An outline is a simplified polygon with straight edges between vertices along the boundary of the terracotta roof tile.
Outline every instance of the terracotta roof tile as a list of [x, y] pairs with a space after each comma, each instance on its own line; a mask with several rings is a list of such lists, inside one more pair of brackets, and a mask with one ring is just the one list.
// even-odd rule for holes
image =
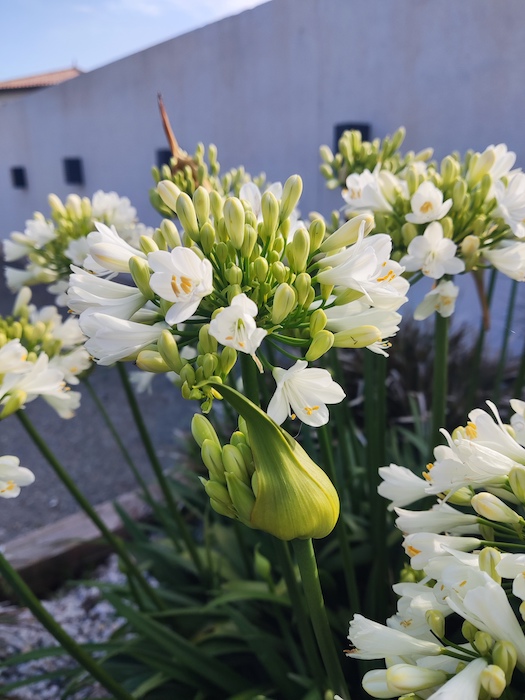
[[71, 79], [80, 75], [84, 72], [76, 68], [69, 68], [67, 69], [44, 73], [6, 81], [0, 82], [0, 90], [11, 90], [35, 88], [54, 85]]

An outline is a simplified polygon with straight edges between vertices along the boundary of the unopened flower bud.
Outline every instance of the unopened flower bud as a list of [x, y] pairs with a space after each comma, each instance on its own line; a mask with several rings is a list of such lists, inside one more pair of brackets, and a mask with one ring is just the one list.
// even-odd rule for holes
[[15, 413], [22, 408], [26, 401], [27, 397], [27, 392], [20, 390], [13, 390], [10, 394], [7, 400], [3, 404], [2, 410], [0, 412], [0, 420], [1, 420]]
[[139, 241], [140, 248], [147, 256], [147, 254], [158, 251], [159, 247], [151, 236], [141, 235]]
[[233, 511], [233, 506], [232, 501], [225, 483], [224, 484], [214, 480], [207, 480], [200, 478], [201, 482], [203, 485], [206, 493], [209, 497], [225, 506], [231, 511]]
[[288, 271], [285, 265], [281, 261], [277, 261], [272, 263], [271, 268], [271, 272], [273, 276], [278, 283], [284, 283], [288, 276]]
[[321, 309], [317, 309], [310, 315], [310, 320], [309, 331], [312, 338], [320, 331], [326, 327], [327, 319], [325, 312]]
[[165, 362], [159, 352], [151, 350], [142, 350], [138, 355], [136, 359], [136, 365], [142, 370], [153, 373], [165, 373], [170, 371], [170, 367]]
[[254, 275], [256, 280], [260, 282], [264, 282], [267, 276], [269, 267], [268, 263], [266, 259], [262, 257], [257, 257], [253, 264]]
[[52, 217], [56, 219], [60, 218], [65, 217], [67, 213], [65, 208], [62, 202], [58, 196], [52, 193], [48, 195], [48, 203], [50, 207]]
[[177, 200], [176, 207], [176, 213], [185, 231], [193, 241], [198, 242], [199, 240], [199, 227], [195, 210], [192, 199], [185, 192], [181, 192]]
[[309, 348], [305, 355], [305, 359], [310, 362], [315, 361], [328, 352], [334, 344], [334, 334], [327, 330], [321, 330], [314, 336]]
[[235, 349], [230, 347], [225, 347], [221, 352], [219, 363], [219, 368], [222, 375], [228, 375], [233, 368], [236, 362], [237, 358], [237, 353]]
[[495, 162], [496, 156], [494, 149], [488, 149], [482, 154], [477, 153], [473, 154], [469, 163], [468, 174], [468, 178], [471, 185], [477, 184], [486, 173], [487, 175]]
[[486, 632], [482, 631], [478, 631], [475, 636], [473, 643], [481, 655], [484, 656], [489, 654], [494, 644], [494, 640], [491, 635]]
[[450, 155], [447, 155], [441, 162], [441, 174], [444, 186], [451, 185], [454, 181], [459, 175], [460, 171], [460, 167], [457, 159]]
[[74, 193], [67, 195], [65, 207], [67, 212], [71, 218], [78, 219], [82, 217], [82, 202], [80, 196]]
[[242, 293], [242, 289], [240, 285], [236, 284], [232, 284], [234, 285], [229, 285], [226, 290], [226, 296], [230, 304], [235, 297]]
[[165, 205], [174, 212], [176, 212], [176, 207], [178, 198], [181, 193], [181, 189], [170, 180], [161, 180], [157, 185], [157, 192]]
[[218, 259], [221, 264], [225, 264], [229, 257], [229, 251], [228, 246], [225, 242], [221, 241], [216, 245], [215, 252]]
[[452, 239], [454, 232], [453, 219], [449, 216], [445, 216], [440, 222], [442, 226], [444, 238]]
[[192, 366], [188, 363], [181, 368], [180, 375], [182, 381], [187, 382], [190, 389], [194, 385], [196, 380], [195, 376], [195, 372]]
[[226, 480], [228, 491], [230, 496], [237, 516], [239, 520], [251, 528], [250, 519], [255, 503], [255, 497], [250, 485], [248, 485], [234, 473], [226, 471]]
[[245, 215], [244, 208], [240, 200], [233, 197], [229, 197], [224, 204], [223, 213], [224, 215], [224, 219], [228, 235], [235, 249], [240, 250], [243, 244], [244, 236]]
[[478, 251], [480, 246], [480, 242], [478, 237], [473, 235], [467, 235], [463, 240], [460, 245], [461, 252], [464, 257], [468, 258], [472, 257], [476, 255]]
[[[222, 458], [222, 448], [218, 442], [213, 439], [207, 438], [202, 442], [201, 449], [201, 456], [204, 464], [208, 470], [212, 479], [221, 483], [225, 484], [226, 480], [224, 472], [224, 466]], [[199, 433], [199, 439], [201, 436]]]
[[453, 505], [464, 506], [469, 506], [471, 500], [474, 493], [472, 489], [466, 486], [459, 489], [449, 496], [447, 496], [447, 502]]
[[299, 228], [295, 233], [292, 241], [286, 247], [286, 253], [291, 269], [297, 273], [304, 271], [307, 265], [310, 249], [310, 239], [307, 231], [303, 228]]
[[148, 262], [144, 259], [137, 256], [132, 256], [129, 261], [129, 269], [136, 286], [146, 299], [153, 299], [155, 295], [149, 284], [151, 273]]
[[406, 221], [401, 228], [402, 239], [405, 246], [407, 247], [414, 238], [418, 235], [418, 231], [416, 226], [412, 223]]
[[248, 259], [250, 258], [254, 249], [255, 245], [257, 241], [257, 233], [255, 229], [252, 225], [246, 224], [244, 228], [244, 238], [243, 243], [241, 247], [241, 256]]
[[225, 274], [227, 281], [231, 284], [242, 284], [243, 275], [242, 271], [238, 266], [233, 264], [227, 269]]
[[322, 145], [319, 150], [319, 153], [322, 160], [326, 163], [330, 163], [334, 160], [334, 156], [330, 148], [326, 145]]
[[428, 610], [425, 614], [425, 619], [430, 629], [433, 633], [438, 639], [443, 639], [445, 634], [445, 618], [442, 612], [437, 610]]
[[280, 324], [294, 309], [297, 303], [295, 290], [289, 285], [285, 283], [281, 283], [278, 287], [275, 293], [273, 301], [272, 313], [271, 317], [274, 324]]
[[310, 239], [310, 251], [313, 255], [320, 247], [323, 242], [326, 232], [326, 224], [322, 218], [315, 218], [311, 223], [309, 227], [308, 232]]
[[223, 447], [222, 458], [226, 474], [230, 473], [236, 475], [241, 481], [247, 485], [250, 485], [250, 477], [241, 452], [235, 445], [228, 444]]
[[187, 364], [187, 360], [181, 359], [177, 343], [174, 337], [170, 331], [165, 328], [161, 333], [157, 342], [157, 348], [163, 359], [170, 369], [180, 375], [183, 366]]
[[501, 555], [499, 551], [492, 547], [484, 547], [479, 554], [478, 560], [480, 569], [486, 573], [495, 581], [499, 584], [501, 583], [501, 577], [497, 572], [496, 568], [501, 559]]
[[492, 662], [502, 669], [505, 675], [507, 684], [510, 684], [515, 667], [517, 663], [517, 653], [516, 649], [512, 643], [507, 641], [496, 641], [492, 651]]
[[410, 165], [406, 168], [406, 172], [405, 179], [407, 184], [409, 197], [412, 197], [417, 190], [420, 183], [420, 179], [416, 168], [414, 165]]
[[471, 501], [471, 505], [478, 514], [487, 519], [496, 522], [514, 524], [518, 523], [522, 520], [520, 516], [501, 500], [496, 496], [487, 492], [480, 492], [473, 497]]
[[181, 395], [183, 399], [188, 400], [191, 398], [191, 390], [187, 381], [184, 381], [181, 386]]
[[218, 346], [217, 340], [209, 333], [210, 324], [204, 324], [199, 330], [199, 339], [198, 346], [200, 350], [204, 353], [216, 353]]
[[462, 179], [458, 179], [455, 184], [452, 192], [453, 206], [455, 211], [460, 211], [464, 207], [466, 200], [467, 191], [467, 187], [466, 182]]
[[347, 348], [362, 348], [372, 344], [381, 340], [381, 334], [378, 328], [371, 326], [362, 326], [354, 329], [338, 332], [334, 334], [334, 347]]
[[160, 226], [160, 230], [168, 246], [172, 248], [176, 247], [181, 246], [181, 241], [179, 233], [176, 226], [174, 222], [168, 219], [163, 219]]
[[199, 237], [199, 242], [202, 249], [206, 256], [209, 256], [215, 245], [216, 239], [215, 230], [212, 224], [208, 221], [200, 228]]
[[386, 670], [386, 681], [389, 689], [399, 695], [426, 689], [438, 685], [445, 683], [447, 679], [447, 674], [443, 671], [431, 669], [410, 664], [395, 664]]
[[269, 559], [260, 553], [259, 546], [256, 545], [254, 555], [254, 570], [257, 576], [264, 581], [268, 582], [273, 587], [273, 583], [271, 573], [271, 563]]
[[289, 217], [297, 205], [302, 193], [303, 185], [301, 177], [298, 175], [293, 175], [287, 179], [283, 187], [283, 189], [280, 206], [280, 221], [282, 222]]
[[466, 620], [462, 624], [461, 631], [463, 636], [468, 642], [472, 643], [474, 640], [478, 630], [473, 624]]
[[204, 355], [202, 362], [202, 367], [203, 375], [204, 379], [208, 379], [216, 374], [216, 372], [218, 365], [218, 357], [214, 354], [208, 353]]
[[261, 202], [261, 211], [263, 219], [263, 225], [261, 229], [261, 235], [264, 241], [268, 240], [277, 230], [279, 223], [279, 202], [271, 191], [267, 191], [262, 195]]
[[521, 467], [512, 467], [508, 475], [509, 484], [511, 488], [513, 493], [518, 499], [521, 503], [525, 503], [525, 468]]
[[208, 192], [203, 186], [199, 186], [193, 194], [193, 202], [198, 222], [201, 227], [208, 221], [210, 212], [210, 200]]
[[503, 693], [507, 685], [505, 674], [502, 669], [495, 665], [491, 664], [486, 667], [482, 672], [480, 678], [481, 686], [488, 694], [492, 698], [499, 698]]
[[217, 191], [213, 190], [209, 193], [210, 209], [212, 214], [216, 225], [218, 221], [223, 218], [223, 200]]
[[363, 213], [352, 218], [346, 222], [336, 231], [325, 240], [321, 247], [321, 251], [327, 253], [355, 243], [358, 239], [360, 233], [366, 236], [373, 230], [375, 222], [373, 215], [370, 213]]
[[310, 275], [305, 272], [301, 272], [296, 278], [293, 283], [293, 287], [295, 288], [297, 295], [297, 301], [299, 306], [305, 306], [308, 296], [309, 292], [312, 287], [312, 283]]

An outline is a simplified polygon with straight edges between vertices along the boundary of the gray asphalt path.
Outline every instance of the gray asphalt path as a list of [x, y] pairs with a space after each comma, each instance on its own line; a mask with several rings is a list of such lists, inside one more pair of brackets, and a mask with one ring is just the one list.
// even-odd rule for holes
[[[26, 414], [90, 501], [95, 505], [137, 487], [134, 478], [101, 415], [86, 388], [81, 385], [82, 399], [80, 408], [74, 418], [64, 421], [40, 398], [27, 405]], [[78, 510], [77, 505], [34, 445], [16, 416], [11, 416], [0, 423], [0, 455], [14, 454], [37, 475], [35, 483], [24, 489], [17, 499], [0, 499], [0, 544], [28, 531], [57, 520]], [[139, 395], [142, 412], [157, 450], [158, 455], [166, 469], [180, 468], [180, 454], [184, 452], [194, 406], [183, 400], [177, 388], [172, 386], [162, 375], [154, 378], [153, 393]], [[116, 369], [96, 366], [90, 378], [92, 385], [107, 409], [137, 466], [148, 482], [153, 482], [153, 475], [139, 437]], [[4, 286], [2, 273], [0, 284], [0, 315], [10, 314], [14, 297]], [[44, 291], [34, 288], [32, 301], [39, 306], [54, 302]]]

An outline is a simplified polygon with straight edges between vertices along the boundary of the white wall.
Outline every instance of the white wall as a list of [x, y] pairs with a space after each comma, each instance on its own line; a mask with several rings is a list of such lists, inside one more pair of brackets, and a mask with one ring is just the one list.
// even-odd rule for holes
[[[52, 190], [62, 197], [72, 190], [90, 196], [98, 187], [130, 196], [147, 224], [158, 221], [147, 196], [155, 150], [166, 146], [157, 111], [156, 94], [161, 91], [181, 145], [191, 152], [198, 140], [217, 143], [223, 168], [244, 164], [250, 172], [266, 171], [272, 181], [298, 171], [305, 179], [305, 211], [314, 208], [325, 211], [340, 203], [335, 194], [326, 192], [318, 170], [318, 145], [332, 142], [334, 123], [353, 121], [371, 122], [373, 136], [382, 136], [405, 124], [408, 134], [405, 147], [417, 149], [433, 144], [440, 156], [453, 149], [482, 148], [504, 140], [518, 153], [519, 163], [525, 163], [525, 133], [522, 126], [525, 103], [521, 69], [525, 62], [525, 43], [518, 29], [525, 19], [525, 4], [520, 0], [439, 0], [277, 0], [169, 41], [62, 84], [0, 106], [0, 237], [5, 237], [37, 209], [46, 210], [46, 195]], [[64, 185], [61, 158], [78, 155], [84, 159], [86, 183], [83, 189]], [[27, 192], [11, 188], [10, 166], [27, 166], [29, 185]]]

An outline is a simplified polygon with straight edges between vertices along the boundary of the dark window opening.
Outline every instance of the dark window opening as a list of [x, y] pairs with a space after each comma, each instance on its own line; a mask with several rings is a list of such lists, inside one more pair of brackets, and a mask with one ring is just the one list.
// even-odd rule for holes
[[66, 158], [63, 160], [64, 168], [64, 177], [67, 184], [84, 185], [84, 172], [82, 159], [78, 158]]
[[360, 132], [362, 137], [362, 141], [370, 141], [370, 136], [371, 132], [370, 125], [366, 123], [342, 123], [340, 124], [336, 124], [334, 128], [334, 151], [337, 152], [339, 147], [338, 146], [338, 142], [344, 131], [356, 130]]
[[21, 166], [11, 167], [11, 179], [13, 187], [19, 189], [27, 189], [27, 177], [26, 168]]
[[167, 149], [156, 149], [156, 164], [159, 169], [161, 169], [163, 165], [170, 165], [170, 159], [172, 158], [172, 154], [171, 150]]

